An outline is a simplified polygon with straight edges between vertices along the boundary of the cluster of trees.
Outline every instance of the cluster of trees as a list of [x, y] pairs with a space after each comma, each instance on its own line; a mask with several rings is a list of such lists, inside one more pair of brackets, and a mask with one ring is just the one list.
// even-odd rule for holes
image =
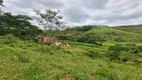
[[64, 31], [68, 31], [68, 33], [66, 34], [59, 35], [58, 38], [61, 39], [70, 40], [80, 42], [90, 43], [98, 45], [100, 45], [100, 47], [105, 40], [106, 42], [105, 38], [97, 34], [91, 33], [87, 33], [87, 31], [89, 31], [93, 29], [94, 28], [98, 28], [98, 26], [94, 25], [87, 25], [78, 27], [70, 28], [69, 30], [69, 28]]
[[98, 27], [95, 25], [86, 25], [82, 26], [78, 26], [70, 29], [73, 31], [77, 31], [82, 32], [88, 31], [94, 28], [94, 27]]
[[[43, 33], [44, 30], [39, 29], [39, 27], [31, 24], [30, 21], [34, 19], [36, 19], [39, 24], [39, 25], [44, 26], [44, 28], [46, 31], [47, 33], [47, 29], [49, 33], [47, 34], [45, 35], [47, 35], [53, 31], [54, 31], [55, 34], [55, 31], [53, 30], [65, 30], [63, 29], [67, 26], [65, 26], [66, 23], [61, 21], [61, 20], [63, 17], [59, 15], [58, 16], [59, 11], [54, 11], [50, 9], [46, 9], [45, 12], [46, 13], [43, 13], [39, 10], [34, 10], [34, 12], [38, 15], [33, 18], [34, 17], [30, 17], [26, 15], [14, 15], [8, 12], [4, 13], [0, 8], [0, 35], [4, 35], [11, 34], [17, 37], [18, 37], [23, 40], [32, 40], [37, 41], [36, 37], [40, 34], [44, 34]], [[4, 7], [2, 3], [4, 2], [1, 0], [0, 1], [0, 6], [3, 7]]]
[[[10, 13], [9, 12], [5, 13], [1, 10], [0, 15], [0, 35], [3, 35], [12, 34], [17, 37], [18, 37], [23, 40], [36, 40], [36, 36], [40, 33], [43, 31], [41, 30], [36, 26], [31, 24], [29, 21], [33, 19], [32, 18], [28, 16], [24, 15], [13, 15]], [[4, 1], [0, 0], [0, 5], [3, 6], [2, 4], [3, 2]]]
[[29, 20], [33, 20], [29, 17], [24, 15], [13, 15], [10, 13], [3, 13], [0, 17], [0, 35], [12, 34], [17, 37], [18, 37], [23, 40], [28, 40], [35, 39], [35, 38], [38, 34], [42, 32], [42, 30], [41, 30], [36, 26], [32, 25], [29, 21]]
[[0, 0], [0, 5], [3, 6], [3, 3], [2, 5], [3, 1], [4, 0]]
[[142, 46], [137, 46], [136, 44], [117, 44], [115, 45], [110, 47], [108, 51], [109, 51], [108, 54], [108, 56], [111, 61], [115, 60], [116, 61], [120, 61], [121, 63], [124, 62], [130, 61], [134, 61], [134, 62], [138, 60], [141, 54], [139, 53], [142, 52], [141, 48], [142, 49], [141, 47], [142, 47]]
[[[107, 50], [94, 48], [87, 49], [87, 53], [84, 54], [93, 59], [96, 58], [105, 59], [110, 61], [108, 62], [113, 62], [124, 63], [129, 62], [133, 63], [138, 64], [142, 63], [141, 59], [142, 55], [141, 53], [142, 51], [142, 46], [138, 46], [135, 44], [116, 44], [116, 45], [108, 47], [108, 48]], [[98, 47], [100, 46], [95, 46]]]

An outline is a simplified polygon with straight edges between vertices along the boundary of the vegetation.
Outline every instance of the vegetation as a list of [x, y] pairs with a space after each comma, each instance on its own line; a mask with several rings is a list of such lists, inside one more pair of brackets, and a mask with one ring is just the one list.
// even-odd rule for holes
[[[34, 10], [42, 18], [35, 17], [39, 22], [43, 26], [48, 30], [42, 30], [38, 28], [38, 26], [33, 25], [30, 23], [31, 17], [26, 15], [13, 15], [10, 13], [5, 13], [0, 10], [0, 80], [141, 80], [142, 78], [142, 34], [135, 32], [135, 29], [130, 29], [133, 27], [125, 28], [125, 31], [120, 29], [123, 27], [113, 27], [88, 25], [77, 27], [64, 29], [64, 24], [60, 21], [62, 17], [57, 14], [59, 13], [50, 9], [46, 9], [46, 13], [42, 13], [38, 10]], [[46, 36], [54, 37], [56, 42], [58, 40], [58, 45], [51, 43], [51, 45], [43, 45], [44, 41], [41, 41], [42, 37]], [[0, 6], [4, 1], [0, 0]], [[140, 29], [142, 27], [137, 27]]]
[[142, 25], [132, 25], [128, 26], [121, 26], [115, 27], [113, 28], [119, 29], [125, 31], [131, 32], [138, 33], [142, 34]]
[[111, 46], [109, 49], [109, 53], [108, 53], [110, 60], [118, 60], [122, 63], [123, 62], [129, 61], [129, 60], [134, 62], [135, 61], [138, 59], [140, 58], [138, 57], [142, 54], [138, 54], [140, 53], [140, 51], [136, 45], [137, 44], [116, 44], [115, 46]]
[[[107, 41], [112, 42], [135, 42], [139, 43], [142, 42], [142, 35], [140, 34], [129, 32], [124, 31], [115, 29], [109, 27], [89, 26], [85, 26], [89, 28], [86, 28], [82, 27], [84, 29], [81, 29], [81, 27], [79, 27], [71, 29], [70, 28], [70, 33], [68, 33], [65, 35], [60, 35], [59, 38], [63, 38], [64, 39], [76, 41], [81, 42], [91, 43], [101, 45], [102, 43]], [[132, 37], [133, 35], [133, 39]]]
[[23, 15], [13, 15], [10, 13], [3, 13], [1, 17], [2, 21], [0, 23], [1, 24], [0, 27], [0, 35], [13, 34], [15, 36], [20, 38], [21, 39], [26, 40], [24, 39], [28, 40], [32, 40], [30, 39], [35, 40], [36, 36], [41, 33], [43, 32], [36, 26], [33, 25], [28, 21], [32, 19], [31, 18], [27, 16]]
[[[105, 46], [102, 47], [92, 44], [75, 42], [69, 41], [69, 44], [72, 46], [68, 49], [66, 49], [41, 45], [37, 43], [25, 41], [24, 42], [17, 38], [11, 35], [6, 35], [8, 36], [1, 36], [0, 39], [0, 59], [1, 57], [0, 64], [1, 62], [0, 69], [0, 79], [3, 80], [5, 79], [10, 80], [20, 79], [21, 80], [48, 80], [48, 79], [52, 80], [72, 80], [70, 79], [79, 80], [102, 80], [106, 79], [111, 80], [141, 80], [142, 76], [141, 77], [141, 72], [142, 68], [140, 63], [138, 64], [133, 64], [125, 65], [129, 63], [127, 63], [119, 64], [121, 63], [113, 62], [109, 63], [109, 59], [107, 56], [105, 52], [107, 50]], [[92, 52], [92, 56], [90, 55]]]
[[39, 10], [34, 10], [35, 13], [40, 16], [40, 18], [36, 17], [35, 18], [39, 23], [41, 26], [44, 26], [44, 29], [47, 30], [47, 29], [50, 30], [63, 30], [65, 27], [64, 22], [61, 21], [62, 18], [64, 18], [60, 15], [58, 15], [60, 11], [58, 10], [57, 12], [50, 9], [46, 9], [45, 12], [46, 13], [43, 13]]
[[3, 1], [4, 0], [0, 0], [0, 5], [2, 5]]

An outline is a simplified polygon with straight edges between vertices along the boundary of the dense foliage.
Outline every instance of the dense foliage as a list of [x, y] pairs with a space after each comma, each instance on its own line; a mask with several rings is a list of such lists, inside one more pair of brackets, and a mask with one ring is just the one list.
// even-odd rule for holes
[[18, 37], [23, 40], [35, 40], [38, 34], [39, 35], [42, 31], [43, 30], [41, 30], [36, 26], [33, 25], [28, 21], [32, 19], [31, 18], [27, 16], [23, 15], [13, 15], [10, 13], [3, 13], [0, 17], [0, 35], [13, 34], [13, 35]]
[[[31, 17], [24, 15], [11, 15], [13, 14], [6, 12], [8, 13], [3, 12], [0, 8], [0, 35], [3, 35], [12, 34], [17, 37], [18, 37], [23, 40], [32, 40], [37, 41], [36, 37], [41, 33], [42, 33], [42, 29], [41, 31], [37, 26], [32, 25], [30, 22], [32, 19]], [[4, 1], [0, 0], [0, 5], [4, 6], [2, 4], [3, 2]]]
[[45, 13], [44, 13], [39, 10], [34, 9], [34, 11], [38, 16], [39, 14], [40, 18], [38, 17], [33, 17], [38, 21], [39, 25], [43, 26], [46, 31], [47, 29], [50, 30], [65, 30], [63, 29], [67, 26], [65, 26], [65, 22], [62, 21], [63, 16], [59, 15], [59, 12], [61, 11], [57, 10], [59, 11], [55, 11], [50, 9], [45, 9]]
[[109, 51], [108, 55], [111, 61], [112, 60], [120, 60], [121, 64], [122, 62], [131, 61], [135, 61], [139, 59], [141, 54], [139, 53], [141, 52], [137, 45], [135, 44], [116, 44], [115, 46], [111, 46], [109, 49]]
[[4, 0], [0, 0], [0, 5], [2, 5], [3, 1]]
[[94, 27], [98, 27], [94, 25], [86, 25], [84, 26], [79, 26], [71, 28], [72, 31], [78, 31], [83, 32], [88, 31], [94, 28]]

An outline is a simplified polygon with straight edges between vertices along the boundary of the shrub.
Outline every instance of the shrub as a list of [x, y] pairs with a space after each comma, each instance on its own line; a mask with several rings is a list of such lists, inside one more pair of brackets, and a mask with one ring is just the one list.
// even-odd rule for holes
[[84, 55], [86, 55], [92, 58], [98, 58], [103, 57], [100, 53], [100, 52], [93, 49], [90, 49], [86, 51], [88, 52]]
[[102, 46], [102, 42], [106, 41], [105, 40], [105, 39], [97, 35], [95, 35], [90, 33], [88, 34], [82, 35], [78, 35], [77, 37], [77, 41], [80, 42], [92, 43], [98, 45]]
[[9, 44], [16, 43], [20, 42], [20, 39], [16, 37], [13, 37], [15, 36], [8, 34], [10, 35], [2, 36], [1, 35], [2, 40], [1, 38], [1, 43], [5, 44]]
[[114, 46], [112, 46], [108, 49], [111, 50], [112, 50], [116, 52], [120, 52], [123, 51], [131, 53], [139, 53], [140, 52], [136, 44], [117, 44]]
[[125, 41], [122, 37], [118, 37], [114, 39], [115, 41], [120, 42], [125, 42]]
[[138, 46], [139, 51], [142, 52], [142, 46]]
[[79, 31], [83, 32], [88, 31], [94, 28], [96, 26], [94, 25], [84, 25], [86, 26], [82, 26], [71, 28], [71, 30], [75, 31]]
[[118, 60], [122, 62], [125, 62], [129, 60], [135, 61], [134, 60], [136, 56], [137, 53], [138, 55], [139, 51], [139, 50], [135, 44], [116, 44], [115, 46], [111, 46], [109, 49], [108, 56], [110, 60]]

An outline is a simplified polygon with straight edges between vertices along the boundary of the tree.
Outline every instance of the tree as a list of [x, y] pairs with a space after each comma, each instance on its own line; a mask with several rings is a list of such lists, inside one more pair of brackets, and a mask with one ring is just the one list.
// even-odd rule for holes
[[4, 0], [0, 0], [0, 5], [3, 6], [3, 3], [2, 5], [3, 1]]
[[[36, 40], [36, 36], [43, 31], [41, 30], [36, 26], [32, 25], [29, 21], [33, 19], [32, 18], [28, 16], [24, 15], [13, 15], [10, 13], [3, 13], [1, 10], [0, 8], [0, 35], [3, 35], [12, 34], [17, 37], [18, 37], [23, 40]], [[0, 0], [0, 7], [3, 6], [3, 0]]]
[[0, 16], [2, 11], [1, 10], [1, 6], [3, 6], [2, 2], [3, 4], [3, 0], [0, 0]]
[[45, 13], [43, 13], [39, 10], [34, 9], [34, 12], [41, 17], [33, 17], [38, 21], [39, 25], [44, 26], [44, 29], [47, 30], [47, 29], [50, 30], [62, 30], [66, 27], [65, 26], [66, 23], [61, 21], [63, 17], [60, 15], [58, 15], [60, 11], [58, 10], [59, 11], [54, 11], [50, 9], [45, 9]]
[[2, 22], [1, 16], [2, 18], [2, 13], [1, 6], [5, 6], [1, 3], [3, 3], [3, 0], [0, 0], [0, 27], [1, 25], [1, 20]]
[[30, 20], [31, 20], [33, 19], [28, 16], [24, 15], [13, 15], [10, 13], [3, 13], [0, 20], [2, 20], [0, 23], [0, 35], [12, 34], [17, 37], [18, 37], [23, 40], [34, 40], [37, 35], [42, 32], [37, 26], [32, 25], [29, 21]]

